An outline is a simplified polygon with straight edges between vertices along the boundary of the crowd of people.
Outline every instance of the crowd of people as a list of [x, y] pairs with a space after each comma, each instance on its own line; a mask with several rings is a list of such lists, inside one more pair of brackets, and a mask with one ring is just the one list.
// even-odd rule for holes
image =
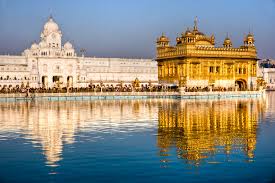
[[[50, 88], [42, 87], [36, 88], [21, 86], [12, 87], [12, 85], [8, 86], [5, 85], [3, 86], [0, 85], [0, 93], [4, 94], [7, 93], [68, 93], [89, 92], [138, 92], [157, 92], [164, 91], [164, 90], [162, 86], [141, 85], [140, 87], [135, 87], [130, 84], [121, 85], [117, 85], [115, 86], [111, 84], [112, 85], [101, 85], [97, 84], [99, 85], [89, 85], [89, 87], [77, 87], [79, 88], [73, 87], [54, 87]], [[166, 89], [165, 91], [176, 91], [175, 89], [169, 88], [171, 89]]]
[[[235, 88], [231, 87], [225, 88], [227, 87], [188, 87], [184, 90], [187, 92], [203, 92], [218, 91], [235, 91]], [[240, 90], [246, 90], [244, 89], [237, 89]]]
[[[82, 87], [78, 88], [72, 87], [61, 87], [45, 88], [47, 87], [34, 88], [26, 86], [17, 86], [15, 87], [3, 85], [5, 86], [0, 86], [0, 93], [4, 94], [7, 93], [69, 93], [90, 92], [176, 92], [180, 90], [177, 86], [173, 86], [155, 85], [146, 85], [148, 84], [143, 85], [143, 84], [137, 87], [131, 84], [119, 85], [119, 84], [115, 86], [111, 84], [103, 85], [105, 84], [98, 84], [96, 85], [92, 84], [94, 85], [89, 85], [89, 87]], [[235, 91], [235, 88], [231, 87], [232, 88], [218, 87], [186, 87], [184, 92], [199, 92], [220, 91]]]

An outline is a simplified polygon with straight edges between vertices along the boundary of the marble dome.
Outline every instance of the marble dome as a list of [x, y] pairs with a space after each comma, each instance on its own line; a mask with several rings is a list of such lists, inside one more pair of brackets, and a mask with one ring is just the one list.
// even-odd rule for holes
[[34, 43], [33, 43], [31, 47], [32, 50], [38, 49], [39, 48], [38, 44]]
[[64, 48], [67, 49], [72, 49], [73, 47], [71, 43], [70, 42], [66, 42], [64, 45]]
[[50, 33], [59, 31], [59, 27], [57, 23], [54, 21], [52, 17], [50, 17], [48, 21], [48, 22], [45, 23], [44, 28], [44, 32], [43, 30], [44, 34], [48, 34]]

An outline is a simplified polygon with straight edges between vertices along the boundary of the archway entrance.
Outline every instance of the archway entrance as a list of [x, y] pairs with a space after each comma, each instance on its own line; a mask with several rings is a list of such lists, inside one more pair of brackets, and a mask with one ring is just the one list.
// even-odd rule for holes
[[247, 89], [247, 85], [246, 81], [242, 79], [239, 79], [235, 81], [235, 85], [238, 89], [239, 91], [243, 91]]
[[68, 76], [67, 79], [67, 87], [73, 87], [73, 77], [72, 76]]
[[48, 87], [48, 77], [46, 76], [42, 76], [42, 87], [46, 87], [44, 88]]
[[56, 88], [57, 87], [61, 87], [61, 86], [63, 83], [63, 77], [61, 76], [53, 76], [53, 82]]

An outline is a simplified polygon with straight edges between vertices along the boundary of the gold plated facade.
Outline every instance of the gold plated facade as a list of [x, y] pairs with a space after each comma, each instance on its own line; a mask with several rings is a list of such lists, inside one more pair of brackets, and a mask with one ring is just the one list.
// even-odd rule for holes
[[238, 87], [240, 89], [256, 89], [257, 58], [257, 50], [256, 50], [254, 37], [250, 32], [244, 39], [244, 44], [238, 48], [233, 48], [230, 38], [227, 35], [222, 47], [216, 47], [214, 35], [208, 36], [199, 31], [197, 18], [194, 23], [193, 30], [188, 29], [180, 35], [182, 36], [176, 38], [176, 46], [170, 46], [170, 40], [164, 34], [157, 39], [157, 52], [156, 59], [158, 63], [158, 76], [160, 83], [165, 84], [181, 85], [188, 87], [210, 87], [208, 86], [232, 88]]

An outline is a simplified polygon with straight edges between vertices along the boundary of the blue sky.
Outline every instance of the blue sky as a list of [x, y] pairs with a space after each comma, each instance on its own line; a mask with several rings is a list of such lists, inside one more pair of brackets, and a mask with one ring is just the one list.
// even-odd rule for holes
[[63, 36], [63, 41], [70, 40], [78, 51], [82, 48], [85, 48], [88, 56], [107, 57], [122, 57], [153, 58], [155, 55], [155, 40], [163, 32], [167, 34], [173, 43], [177, 35], [186, 30], [187, 27], [193, 27], [194, 16], [198, 16], [199, 22], [199, 29], [206, 34], [215, 34], [217, 45], [221, 45], [228, 31], [234, 46], [239, 47], [243, 42], [244, 35], [250, 31], [254, 33], [258, 50], [258, 54], [259, 58], [275, 58], [275, 0], [42, 0], [0, 0], [0, 54], [19, 54], [35, 40], [39, 41], [40, 33], [44, 24], [47, 20], [50, 14], [52, 14], [62, 30]]

